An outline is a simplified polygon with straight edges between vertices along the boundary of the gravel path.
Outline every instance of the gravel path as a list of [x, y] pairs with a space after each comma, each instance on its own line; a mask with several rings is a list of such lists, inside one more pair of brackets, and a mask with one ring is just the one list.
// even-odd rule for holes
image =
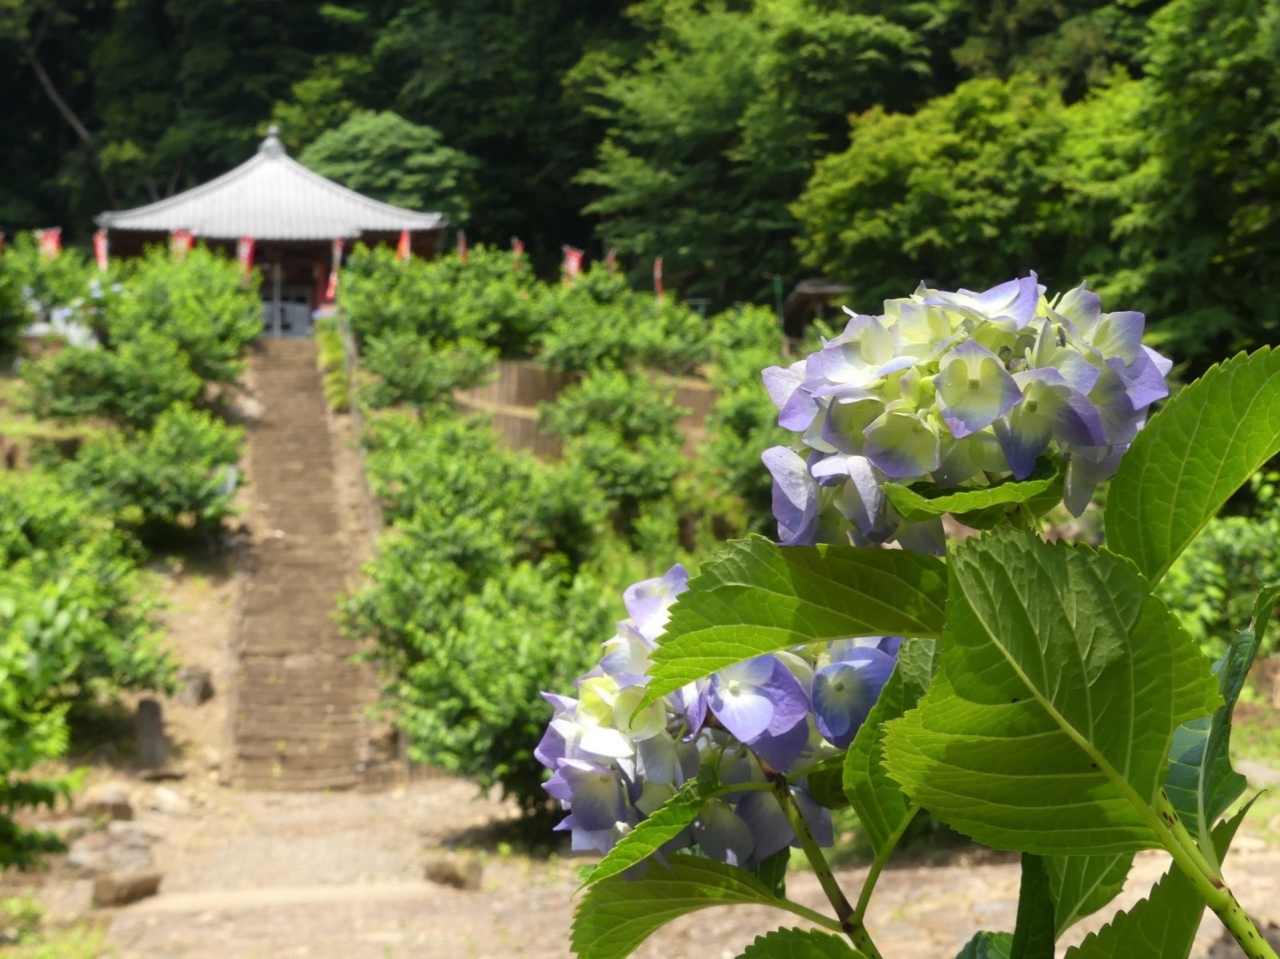
[[[201, 806], [180, 817], [145, 811], [141, 817], [165, 836], [155, 850], [165, 877], [161, 895], [115, 912], [110, 921], [110, 939], [123, 959], [245, 959], [304, 956], [314, 959], [400, 959], [404, 957], [486, 959], [566, 957], [577, 861], [486, 852], [482, 888], [471, 893], [423, 881], [423, 860], [445, 848], [459, 848], [511, 810], [494, 801], [476, 800], [473, 785], [460, 780], [434, 779], [384, 794], [267, 794], [214, 790]], [[953, 956], [974, 930], [1012, 928], [1018, 883], [1016, 862], [965, 864], [961, 855], [952, 865], [891, 868], [882, 878], [867, 923], [889, 959], [934, 959]], [[767, 909], [740, 908], [709, 911], [671, 923], [636, 954], [647, 959], [732, 959], [756, 935], [788, 919]], [[1280, 851], [1245, 836], [1244, 846], [1229, 864], [1230, 878], [1244, 904], [1262, 919], [1280, 919]], [[1135, 902], [1165, 868], [1164, 856], [1141, 855], [1121, 904]], [[791, 897], [819, 910], [827, 908], [812, 876], [799, 871], [790, 880]], [[1202, 956], [1221, 932], [1211, 915], [1202, 927], [1195, 955]], [[856, 889], [862, 870], [841, 872], [846, 888]], [[1074, 942], [1101, 922], [1085, 922], [1067, 938]]]

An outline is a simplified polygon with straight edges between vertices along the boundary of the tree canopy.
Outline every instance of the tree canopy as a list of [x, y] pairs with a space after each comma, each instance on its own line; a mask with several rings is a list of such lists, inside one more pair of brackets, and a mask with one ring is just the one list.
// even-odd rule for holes
[[0, 0], [0, 68], [10, 120], [0, 131], [0, 230], [62, 225], [70, 242], [85, 242], [93, 213], [146, 202], [198, 184], [246, 159], [270, 122], [280, 123], [287, 146], [325, 174], [393, 203], [442, 207], [477, 240], [504, 245], [518, 235], [542, 275], [554, 275], [564, 243], [584, 248], [593, 260], [612, 247], [635, 283], [647, 285], [653, 257], [663, 256], [668, 289], [716, 303], [771, 300], [772, 280], [819, 274], [850, 283], [862, 308], [923, 278], [975, 286], [1033, 266], [1056, 283], [1080, 276], [1152, 315], [1156, 329], [1192, 352], [1274, 340], [1277, 326], [1277, 227], [1280, 0], [652, 0], [575, 4], [565, 0], [350, 0], [340, 3], [247, 0], [233, 5], [169, 0]]

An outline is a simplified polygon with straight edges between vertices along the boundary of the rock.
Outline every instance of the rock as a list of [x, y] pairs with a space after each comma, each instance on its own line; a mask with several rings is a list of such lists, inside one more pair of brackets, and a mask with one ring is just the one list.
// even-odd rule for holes
[[50, 882], [40, 889], [38, 896], [43, 912], [43, 920], [46, 925], [56, 928], [74, 925], [82, 921], [94, 906], [94, 881], [90, 879], [78, 879], [73, 881]]
[[1280, 786], [1280, 770], [1258, 762], [1246, 760], [1242, 760], [1234, 763], [1234, 768], [1245, 777], [1251, 787], [1262, 789]]
[[201, 750], [201, 755], [205, 769], [217, 771], [221, 769], [222, 765], [222, 753], [216, 748], [209, 745], [204, 745]]
[[477, 856], [448, 854], [429, 858], [425, 865], [425, 877], [432, 882], [470, 891], [479, 890], [481, 886], [483, 867]]
[[62, 865], [63, 873], [72, 878], [92, 878], [113, 873], [128, 873], [149, 871], [154, 866], [150, 849], [155, 833], [141, 824], [133, 822], [117, 821], [109, 824], [106, 832], [89, 834], [73, 843]]
[[166, 747], [162, 710], [160, 703], [156, 699], [144, 698], [138, 702], [136, 720], [136, 729], [140, 762], [144, 768], [155, 769], [165, 767]]
[[184, 667], [179, 673], [179, 680], [183, 685], [177, 697], [179, 704], [185, 707], [194, 708], [199, 706], [213, 698], [214, 690], [211, 671], [205, 667], [189, 665]]
[[155, 870], [141, 871], [115, 872], [102, 875], [96, 878], [93, 885], [93, 901], [98, 907], [123, 905], [157, 894], [162, 878], [161, 874]]
[[187, 814], [192, 809], [189, 801], [176, 791], [167, 787], [161, 786], [152, 790], [151, 795], [147, 802], [149, 808], [167, 815], [179, 816]]
[[135, 817], [127, 788], [119, 782], [108, 782], [91, 788], [83, 794], [77, 804], [80, 811], [85, 815], [94, 819], [131, 820]]
[[95, 824], [94, 820], [87, 816], [74, 816], [48, 825], [48, 831], [59, 837], [63, 841], [69, 843], [78, 839], [92, 830]]

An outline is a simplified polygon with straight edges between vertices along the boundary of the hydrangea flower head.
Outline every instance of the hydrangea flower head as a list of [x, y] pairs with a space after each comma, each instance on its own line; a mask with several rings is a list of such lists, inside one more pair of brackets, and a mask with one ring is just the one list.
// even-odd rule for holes
[[885, 302], [883, 316], [850, 315], [845, 329], [816, 352], [787, 368], [768, 368], [762, 375], [783, 427], [797, 434], [792, 446], [769, 449], [761, 456], [774, 481], [774, 510], [783, 546], [847, 540], [861, 546], [896, 538], [903, 543], [940, 544], [940, 529], [910, 529], [879, 490], [883, 483], [929, 480], [941, 487], [972, 487], [1031, 476], [1042, 456], [1058, 456], [1065, 462], [1064, 504], [1079, 516], [1098, 483], [1111, 477], [1153, 404], [1169, 394], [1165, 378], [1172, 363], [1141, 343], [1146, 319], [1136, 312], [1102, 313], [1101, 298], [1083, 285], [1049, 299], [1033, 273], [981, 292], [919, 289], [910, 297]]
[[[571, 832], [573, 850], [605, 852], [709, 765], [721, 785], [764, 784], [771, 773], [786, 773], [793, 799], [819, 844], [832, 844], [831, 815], [809, 796], [803, 768], [836, 753], [852, 741], [893, 670], [900, 638], [875, 637], [806, 646], [762, 656], [730, 666], [639, 711], [648, 682], [649, 655], [660, 645], [673, 601], [687, 588], [688, 572], [676, 565], [665, 576], [635, 584], [623, 593], [629, 616], [603, 645], [602, 661], [577, 681], [577, 697], [543, 693], [554, 713], [534, 756], [552, 772], [544, 788], [571, 814], [556, 828]], [[708, 802], [691, 825], [663, 848], [669, 852], [693, 844], [715, 859], [746, 866], [777, 853], [797, 839], [777, 796], [768, 791], [731, 791]]]

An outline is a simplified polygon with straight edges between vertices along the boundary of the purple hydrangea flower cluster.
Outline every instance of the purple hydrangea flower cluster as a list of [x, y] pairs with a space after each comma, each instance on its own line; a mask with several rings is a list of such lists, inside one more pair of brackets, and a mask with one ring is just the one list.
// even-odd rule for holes
[[783, 546], [850, 541], [860, 546], [896, 539], [909, 548], [936, 549], [942, 544], [941, 524], [903, 524], [881, 490], [883, 482], [928, 479], [942, 487], [982, 486], [1005, 478], [1026, 479], [1044, 453], [1055, 450], [1066, 461], [1064, 504], [1076, 516], [1085, 509], [1098, 483], [1112, 476], [1155, 401], [1169, 395], [1165, 379], [1172, 362], [1142, 344], [1145, 318], [1137, 312], [1102, 313], [1101, 298], [1083, 285], [1048, 300], [1034, 273], [981, 292], [943, 292], [922, 287], [910, 297], [886, 301], [883, 316], [853, 315], [842, 333], [790, 368], [767, 368], [762, 376], [784, 427], [799, 434], [795, 447], [773, 447], [761, 456], [774, 478], [773, 506]]
[[[576, 681], [577, 698], [543, 694], [556, 711], [534, 755], [554, 773], [544, 788], [571, 813], [557, 828], [571, 831], [573, 850], [608, 852], [619, 839], [665, 803], [686, 782], [711, 765], [720, 784], [764, 783], [770, 770], [787, 774], [796, 803], [820, 846], [832, 844], [831, 815], [809, 796], [804, 769], [848, 747], [878, 698], [895, 665], [900, 638], [878, 637], [815, 644], [756, 658], [722, 670], [636, 713], [645, 691], [651, 653], [660, 645], [673, 601], [687, 588], [688, 574], [677, 564], [662, 577], [632, 585], [623, 595], [629, 618], [620, 622], [598, 665]], [[696, 844], [708, 856], [737, 865], [750, 865], [773, 855], [797, 840], [778, 798], [771, 791], [743, 790], [711, 799], [688, 829], [664, 848], [666, 852]]]

